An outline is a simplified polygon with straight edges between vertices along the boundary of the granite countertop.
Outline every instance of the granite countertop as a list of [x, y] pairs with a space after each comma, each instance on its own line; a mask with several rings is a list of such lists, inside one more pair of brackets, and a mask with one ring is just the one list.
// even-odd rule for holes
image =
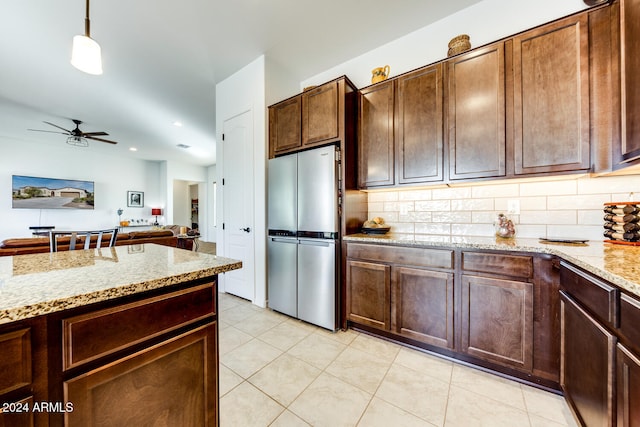
[[633, 294], [640, 297], [640, 246], [632, 246], [607, 243], [600, 241], [589, 241], [583, 244], [549, 243], [543, 243], [538, 239], [522, 238], [506, 239], [491, 237], [459, 237], [401, 234], [390, 233], [385, 235], [356, 234], [345, 236], [343, 240], [350, 242], [363, 242], [381, 244], [426, 247], [463, 248], [553, 254], [608, 281]]
[[241, 268], [243, 264], [237, 260], [154, 244], [116, 246], [112, 248], [68, 251], [0, 257], [0, 324], [16, 321], [54, 312], [198, 279]]

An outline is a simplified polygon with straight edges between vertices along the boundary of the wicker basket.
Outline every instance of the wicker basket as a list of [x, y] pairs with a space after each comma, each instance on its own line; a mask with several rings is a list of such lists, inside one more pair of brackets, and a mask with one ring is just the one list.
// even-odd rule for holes
[[469, 42], [470, 37], [466, 34], [462, 34], [455, 37], [449, 42], [448, 47], [449, 47], [447, 55], [449, 57], [466, 51], [471, 48], [470, 40]]

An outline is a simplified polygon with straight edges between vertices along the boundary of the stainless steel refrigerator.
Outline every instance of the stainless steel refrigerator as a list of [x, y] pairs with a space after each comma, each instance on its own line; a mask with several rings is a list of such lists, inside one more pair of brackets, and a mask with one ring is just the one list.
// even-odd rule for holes
[[340, 156], [336, 145], [319, 148], [283, 156], [268, 161], [268, 240], [267, 244], [268, 272], [268, 306], [272, 309], [331, 330], [337, 329], [337, 266], [339, 227], [339, 180]]

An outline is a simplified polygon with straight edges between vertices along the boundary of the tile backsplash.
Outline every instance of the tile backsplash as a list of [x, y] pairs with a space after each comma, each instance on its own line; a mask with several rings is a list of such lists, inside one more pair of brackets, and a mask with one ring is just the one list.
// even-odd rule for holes
[[[398, 189], [368, 192], [369, 218], [379, 216], [392, 226], [392, 232], [439, 235], [494, 236], [494, 220], [499, 213], [506, 214], [516, 223], [516, 237], [570, 237], [603, 240], [603, 203], [615, 201], [629, 201], [630, 193], [634, 193], [634, 199], [640, 199], [640, 175], [626, 175], [626, 176], [562, 178], [542, 181], [537, 180], [495, 181], [486, 184], [425, 189]], [[509, 204], [519, 204], [520, 214], [507, 214]]]

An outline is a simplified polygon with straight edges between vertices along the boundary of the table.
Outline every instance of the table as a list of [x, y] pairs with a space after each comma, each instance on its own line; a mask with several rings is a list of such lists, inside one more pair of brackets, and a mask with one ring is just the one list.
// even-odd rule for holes
[[[177, 247], [183, 249], [190, 249], [194, 251], [197, 251], [199, 247], [198, 244], [198, 240], [200, 236], [180, 235], [176, 236], [178, 237]], [[191, 241], [191, 244], [187, 243]]]

